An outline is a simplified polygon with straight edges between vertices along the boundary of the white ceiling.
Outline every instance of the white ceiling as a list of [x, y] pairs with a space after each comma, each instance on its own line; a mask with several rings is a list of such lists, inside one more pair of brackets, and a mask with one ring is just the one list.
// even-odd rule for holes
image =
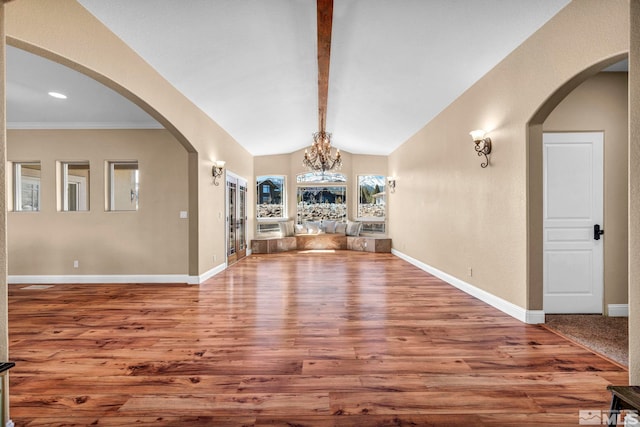
[[[288, 153], [311, 144], [311, 134], [318, 129], [315, 0], [147, 0], [77, 0], [152, 65], [161, 74], [254, 155]], [[327, 120], [327, 131], [333, 133], [333, 145], [353, 153], [390, 154], [561, 9], [570, 0], [335, 0]], [[9, 127], [59, 126], [72, 123], [87, 127], [157, 127], [149, 116], [103, 86], [69, 69], [11, 48], [7, 55], [7, 108]], [[69, 94], [67, 101], [51, 100], [45, 93], [53, 89]]]
[[[49, 128], [59, 129], [74, 128], [145, 128], [162, 127], [156, 121], [138, 107], [114, 91], [86, 76], [57, 63], [7, 45], [6, 75], [7, 125], [9, 129], [26, 129]], [[48, 91], [61, 92], [69, 97], [65, 100], [57, 99], [49, 96]]]

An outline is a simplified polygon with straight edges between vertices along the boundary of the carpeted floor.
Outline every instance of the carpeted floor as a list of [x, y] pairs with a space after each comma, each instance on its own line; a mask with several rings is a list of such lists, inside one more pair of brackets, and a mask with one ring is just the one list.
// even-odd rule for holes
[[608, 317], [600, 315], [546, 315], [545, 324], [546, 327], [559, 333], [625, 366], [628, 366], [628, 318], [624, 317]]

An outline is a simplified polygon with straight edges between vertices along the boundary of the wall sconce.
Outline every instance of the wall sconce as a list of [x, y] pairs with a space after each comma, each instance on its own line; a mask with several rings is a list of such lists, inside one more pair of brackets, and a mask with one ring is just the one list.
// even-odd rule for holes
[[225, 161], [222, 161], [218, 160], [220, 161], [215, 161], [212, 170], [213, 181], [214, 185], [218, 186], [220, 184], [216, 181], [218, 177], [222, 176], [224, 165], [225, 167]]
[[394, 193], [395, 191], [396, 184], [396, 180], [394, 177], [388, 176], [387, 179], [388, 185], [390, 189], [390, 192]]
[[485, 130], [475, 130], [470, 132], [470, 134], [475, 144], [475, 150], [479, 156], [485, 155], [485, 162], [480, 164], [482, 168], [486, 168], [489, 164], [489, 160], [488, 156], [492, 150], [492, 143], [491, 139], [485, 136]]

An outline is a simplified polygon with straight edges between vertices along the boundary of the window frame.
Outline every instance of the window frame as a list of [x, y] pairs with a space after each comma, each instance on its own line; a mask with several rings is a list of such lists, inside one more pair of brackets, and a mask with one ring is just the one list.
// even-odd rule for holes
[[[349, 219], [349, 181], [347, 175], [340, 173], [336, 173], [307, 172], [296, 175], [296, 224], [303, 224], [306, 222], [313, 222], [325, 220], [345, 222]], [[339, 205], [343, 206], [342, 213], [339, 217], [331, 218], [306, 218], [304, 209], [301, 212], [301, 204], [304, 205], [300, 191], [303, 188], [325, 188], [329, 189], [334, 188], [341, 188], [343, 201]]]
[[[12, 162], [13, 166], [13, 212], [41, 212], [41, 206], [42, 167], [40, 161], [20, 161], [18, 162]], [[22, 186], [25, 181], [33, 181], [33, 184], [37, 184], [37, 209], [30, 209], [32, 210], [23, 209], [22, 203], [23, 197], [23, 190]], [[24, 165], [38, 166], [40, 173], [40, 177], [22, 176], [22, 169]]]
[[[386, 234], [387, 220], [387, 203], [388, 187], [385, 175], [377, 173], [372, 173], [368, 174], [358, 174], [356, 177], [355, 187], [357, 196], [355, 202], [355, 220], [363, 223], [362, 235], [382, 235]], [[361, 216], [361, 194], [363, 186], [360, 179], [364, 177], [368, 177], [374, 180], [379, 178], [378, 182], [376, 183], [381, 191], [375, 194], [384, 194], [384, 201], [383, 216]], [[381, 231], [368, 230], [368, 228], [376, 228], [382, 227]]]
[[[386, 201], [387, 191], [386, 178], [384, 175], [376, 174], [358, 174], [356, 178], [356, 189], [357, 193], [356, 206], [356, 213], [355, 217], [357, 221], [370, 222], [386, 222], [387, 210]], [[378, 194], [384, 194], [384, 203], [383, 216], [361, 216], [361, 192], [362, 190], [361, 177], [377, 177], [381, 178], [382, 185], [382, 189]], [[373, 197], [373, 193], [371, 196]]]
[[[280, 222], [288, 218], [287, 199], [287, 176], [279, 174], [264, 174], [256, 176], [255, 186], [256, 184], [256, 208], [255, 217], [258, 222]], [[281, 203], [272, 205], [281, 206], [281, 212], [280, 216], [267, 216], [259, 217], [260, 207], [264, 203], [259, 203], [264, 192], [264, 182], [271, 178], [282, 179], [281, 192]], [[258, 232], [261, 232], [258, 227]]]
[[[60, 202], [60, 212], [90, 212], [90, 186], [91, 166], [90, 161], [78, 160], [73, 161], [60, 161], [60, 186], [57, 192], [61, 195]], [[87, 172], [87, 177], [73, 175], [69, 175], [69, 166], [86, 166]], [[69, 203], [69, 184], [76, 186], [78, 196], [76, 199], [75, 209], [71, 209]]]
[[[107, 182], [106, 189], [106, 212], [138, 212], [140, 209], [139, 197], [140, 189], [140, 162], [137, 160], [108, 160], [106, 162]], [[116, 209], [115, 175], [116, 167], [121, 165], [126, 166], [135, 165], [135, 169], [130, 169], [135, 170], [134, 177], [134, 189], [130, 189], [131, 195], [131, 201], [135, 200], [135, 209]]]

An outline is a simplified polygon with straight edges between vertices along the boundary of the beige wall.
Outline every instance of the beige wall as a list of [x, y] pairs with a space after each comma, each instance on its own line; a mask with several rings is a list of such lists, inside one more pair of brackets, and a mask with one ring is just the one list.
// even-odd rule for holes
[[627, 184], [628, 176], [628, 77], [627, 73], [615, 73], [607, 72], [596, 75], [579, 86], [564, 99], [547, 118], [543, 125], [544, 131], [604, 131], [604, 222], [603, 227], [605, 231], [604, 244], [604, 299], [605, 309], [608, 304], [628, 304], [628, 276], [627, 272], [628, 220], [628, 188]]
[[[268, 175], [286, 175], [286, 182], [287, 214], [290, 219], [296, 219], [296, 191], [296, 175], [308, 172], [302, 164], [302, 160], [304, 156], [304, 149], [288, 154], [265, 156], [255, 156], [254, 161], [254, 168], [255, 176]], [[355, 219], [357, 208], [357, 175], [376, 174], [387, 176], [387, 156], [367, 155], [352, 154], [341, 150], [341, 156], [343, 160], [343, 166], [338, 172], [347, 175], [347, 206], [349, 219]], [[250, 186], [255, 193], [255, 178]]]
[[[606, 1], [582, 0], [571, 3], [421, 130], [389, 156], [389, 174], [397, 177], [397, 188], [390, 202], [390, 231], [395, 249], [520, 307], [533, 310], [541, 309], [542, 282], [531, 277], [541, 278], [541, 263], [531, 265], [532, 256], [541, 257], [541, 243], [538, 248], [531, 242], [541, 242], [541, 232], [531, 230], [530, 203], [538, 204], [530, 192], [540, 191], [542, 180], [531, 181], [528, 122], [546, 101], [577, 74], [599, 63], [616, 60], [628, 51], [628, 2], [624, 0]], [[490, 167], [482, 169], [468, 132], [478, 128], [488, 130], [494, 144]], [[538, 295], [538, 301], [532, 301], [530, 295]]]
[[[0, 167], [0, 359], [8, 361], [8, 297], [7, 276], [8, 272], [7, 255], [7, 232], [6, 185], [6, 167]], [[0, 165], [6, 165], [6, 80], [5, 75], [6, 45], [0, 42], [0, 153]], [[5, 6], [3, 1], [0, 5], [0, 40], [4, 40], [5, 36]], [[5, 402], [1, 402], [3, 407], [7, 407], [8, 397]]]
[[[9, 275], [139, 275], [188, 274], [188, 219], [179, 219], [179, 212], [188, 210], [187, 152], [167, 130], [10, 130], [8, 134], [8, 162], [40, 160], [42, 169], [41, 180], [41, 212], [8, 212]], [[138, 159], [140, 171], [140, 202], [138, 211], [124, 212], [110, 212], [106, 203], [107, 181], [106, 161]], [[89, 160], [90, 164], [90, 210], [86, 212], [60, 212], [55, 199], [60, 192], [60, 178], [56, 172], [57, 161]], [[73, 260], [79, 260], [79, 268], [73, 268]]]
[[640, 384], [640, 323], [640, 74], [637, 70], [640, 70], [640, 0], [630, 0], [631, 15], [630, 32], [631, 47], [630, 51], [629, 98], [630, 121], [629, 136], [629, 197], [629, 302], [630, 306], [629, 331], [629, 354], [629, 383], [635, 385]]

